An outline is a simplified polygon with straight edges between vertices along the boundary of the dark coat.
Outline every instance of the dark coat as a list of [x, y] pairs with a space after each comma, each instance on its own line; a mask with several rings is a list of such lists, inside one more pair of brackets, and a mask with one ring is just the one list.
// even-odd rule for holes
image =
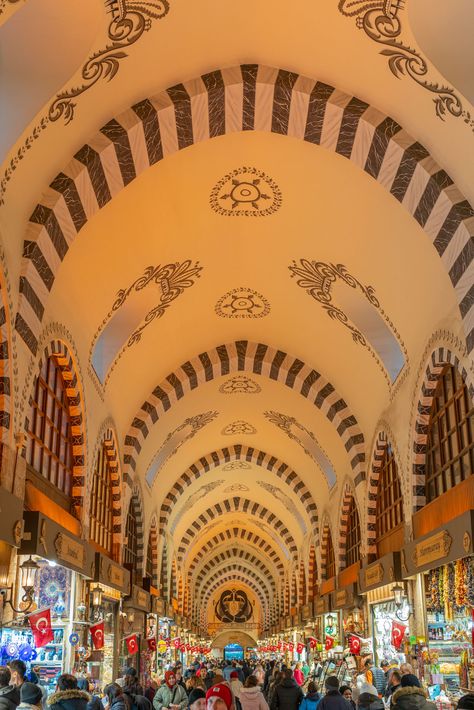
[[58, 691], [47, 697], [47, 705], [50, 710], [87, 710], [87, 707], [90, 700], [90, 695], [84, 691], [76, 689], [71, 689], [63, 691]]
[[338, 690], [330, 690], [323, 697], [320, 702], [318, 706], [318, 710], [348, 710], [349, 704], [347, 700], [340, 694]]
[[0, 710], [14, 710], [19, 705], [20, 701], [20, 693], [18, 688], [11, 685], [0, 688]]
[[358, 699], [358, 706], [359, 710], [384, 710], [384, 705], [381, 699], [376, 696], [369, 693], [361, 693]]
[[124, 695], [123, 695], [116, 697], [112, 704], [110, 705], [111, 710], [127, 710], [127, 701]]
[[272, 700], [271, 710], [297, 710], [301, 701], [304, 696], [302, 689], [293, 678], [290, 679], [284, 678], [280, 684], [275, 689]]
[[425, 691], [421, 688], [413, 686], [409, 686], [397, 689], [392, 696], [392, 706], [394, 710], [435, 710], [436, 706], [435, 704], [427, 699]]
[[92, 695], [90, 700], [87, 706], [87, 710], [103, 710], [103, 706], [101, 701], [99, 697], [95, 695]]

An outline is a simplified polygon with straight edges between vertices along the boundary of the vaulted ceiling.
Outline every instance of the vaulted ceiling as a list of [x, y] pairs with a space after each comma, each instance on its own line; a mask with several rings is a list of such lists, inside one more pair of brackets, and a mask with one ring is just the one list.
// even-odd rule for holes
[[[430, 35], [417, 45], [422, 1], [410, 0], [410, 11], [390, 2], [302, 2], [293, 8], [281, 2], [235, 3], [123, 0], [58, 3], [31, 1], [1, 4], [3, 147], [0, 226], [15, 322], [19, 382], [24, 381], [49, 332], [60, 326], [74, 345], [87, 407], [87, 432], [92, 442], [106, 416], [114, 419], [125, 473], [142, 484], [147, 521], [155, 511], [175, 557], [189, 576], [197, 598], [209, 599], [212, 580], [236, 584], [270, 598], [287, 568], [317, 535], [324, 513], [337, 520], [344, 482], [351, 484], [362, 510], [372, 441], [379, 419], [388, 417], [402, 449], [408, 450], [408, 420], [420, 360], [431, 335], [445, 328], [473, 349], [472, 254], [474, 111], [461, 92], [473, 88], [472, 56], [445, 78], [426, 52], [440, 43]], [[20, 429], [25, 404], [17, 400], [16, 425]]]

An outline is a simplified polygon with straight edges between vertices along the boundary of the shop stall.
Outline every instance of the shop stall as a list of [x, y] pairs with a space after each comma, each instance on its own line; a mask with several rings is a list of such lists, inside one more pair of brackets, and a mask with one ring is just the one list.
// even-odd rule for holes
[[[119, 669], [134, 668], [136, 670], [141, 682], [143, 682], [145, 673], [146, 657], [147, 646], [146, 639], [146, 624], [147, 616], [150, 611], [150, 594], [138, 585], [132, 584], [129, 595], [127, 595], [122, 604], [122, 638], [120, 646]], [[136, 645], [127, 641], [127, 639], [136, 639]]]
[[401, 561], [400, 552], [390, 552], [359, 571], [359, 590], [366, 599], [368, 607], [368, 622], [370, 638], [361, 651], [361, 655], [373, 655], [378, 666], [384, 659], [399, 664], [407, 661], [407, 657], [410, 633], [410, 607], [407, 595], [403, 598], [396, 593], [402, 579]]
[[12, 627], [2, 629], [2, 645], [22, 658], [35, 668], [41, 683], [49, 691], [54, 688], [59, 674], [74, 669], [76, 629], [84, 623], [85, 606], [83, 602], [85, 591], [85, 579], [92, 578], [94, 571], [94, 554], [89, 545], [53, 520], [38, 511], [26, 511], [24, 515], [24, 528], [18, 558], [18, 570], [22, 568], [26, 560], [32, 561], [35, 566], [32, 582], [31, 603], [26, 604], [20, 593], [17, 598], [20, 609], [26, 613], [44, 609], [49, 611], [52, 629], [52, 637], [48, 644], [36, 649], [33, 638], [25, 628], [20, 629]]
[[119, 650], [118, 646], [121, 636], [121, 622], [120, 611], [122, 598], [130, 593], [130, 572], [102, 553], [96, 552], [95, 556], [94, 583], [89, 586], [89, 604], [90, 624], [94, 625], [103, 622], [103, 644], [101, 648], [95, 648], [91, 643], [91, 637], [89, 627], [81, 640], [82, 645], [78, 649], [79, 662], [81, 662], [81, 655], [86, 654], [82, 660], [86, 671], [94, 683], [97, 689], [102, 689], [107, 684], [115, 680], [120, 670], [118, 659]]
[[460, 688], [474, 688], [473, 632], [474, 610], [474, 559], [473, 555], [474, 511], [468, 511], [429, 534], [419, 538], [405, 547], [402, 559], [402, 570], [407, 578], [414, 578], [422, 591], [426, 615], [425, 642], [421, 648], [420, 673], [425, 683], [434, 687], [434, 694], [440, 686], [454, 699], [460, 694]]

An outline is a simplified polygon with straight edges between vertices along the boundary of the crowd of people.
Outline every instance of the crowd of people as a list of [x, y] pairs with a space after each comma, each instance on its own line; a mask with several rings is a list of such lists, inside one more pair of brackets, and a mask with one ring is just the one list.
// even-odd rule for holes
[[[436, 710], [435, 704], [429, 700], [410, 664], [403, 664], [399, 667], [388, 662], [382, 663], [380, 669], [368, 658], [361, 673], [354, 676], [352, 685], [341, 685], [335, 675], [326, 676], [323, 684], [318, 684], [321, 668], [316, 664], [311, 668], [305, 663], [298, 663], [291, 667], [282, 662], [241, 662], [196, 661], [185, 670], [179, 662], [167, 668], [162, 678], [155, 677], [149, 680], [146, 689], [140, 685], [135, 668], [129, 668], [114, 682], [107, 685], [100, 694], [96, 694], [90, 679], [69, 674], [59, 675], [55, 692], [48, 696], [33, 671], [28, 674], [25, 663], [16, 659], [7, 666], [0, 667], [0, 710], [109, 710]], [[474, 710], [474, 692], [461, 697], [457, 706], [458, 710]]]

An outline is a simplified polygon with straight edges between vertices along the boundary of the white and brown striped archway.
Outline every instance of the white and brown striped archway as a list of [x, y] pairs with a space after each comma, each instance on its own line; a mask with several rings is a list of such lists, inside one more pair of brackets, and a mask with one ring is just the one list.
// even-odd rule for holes
[[236, 526], [233, 526], [215, 535], [192, 556], [192, 560], [188, 569], [188, 576], [191, 577], [198, 566], [210, 555], [218, 551], [223, 547], [227, 549], [234, 544], [245, 545], [245, 549], [251, 546], [257, 552], [265, 556], [272, 564], [275, 568], [278, 574], [284, 574], [285, 565], [283, 559], [275, 548], [271, 545], [271, 541], [262, 538], [258, 535], [244, 528], [240, 528]]
[[53, 180], [31, 215], [25, 239], [20, 281], [20, 297], [15, 327], [30, 350], [35, 354], [47, 301], [59, 268], [76, 236], [97, 211], [109, 203], [117, 193], [150, 167], [173, 153], [214, 137], [238, 131], [265, 131], [293, 137], [324, 148], [348, 159], [373, 178], [409, 212], [421, 227], [441, 260], [455, 291], [461, 314], [468, 351], [474, 349], [474, 310], [472, 306], [473, 261], [472, 238], [473, 208], [457, 188], [448, 174], [438, 166], [425, 147], [409, 134], [394, 120], [362, 100], [344, 93], [322, 82], [287, 71], [255, 64], [245, 65], [214, 71], [141, 101], [111, 120], [85, 145]]

